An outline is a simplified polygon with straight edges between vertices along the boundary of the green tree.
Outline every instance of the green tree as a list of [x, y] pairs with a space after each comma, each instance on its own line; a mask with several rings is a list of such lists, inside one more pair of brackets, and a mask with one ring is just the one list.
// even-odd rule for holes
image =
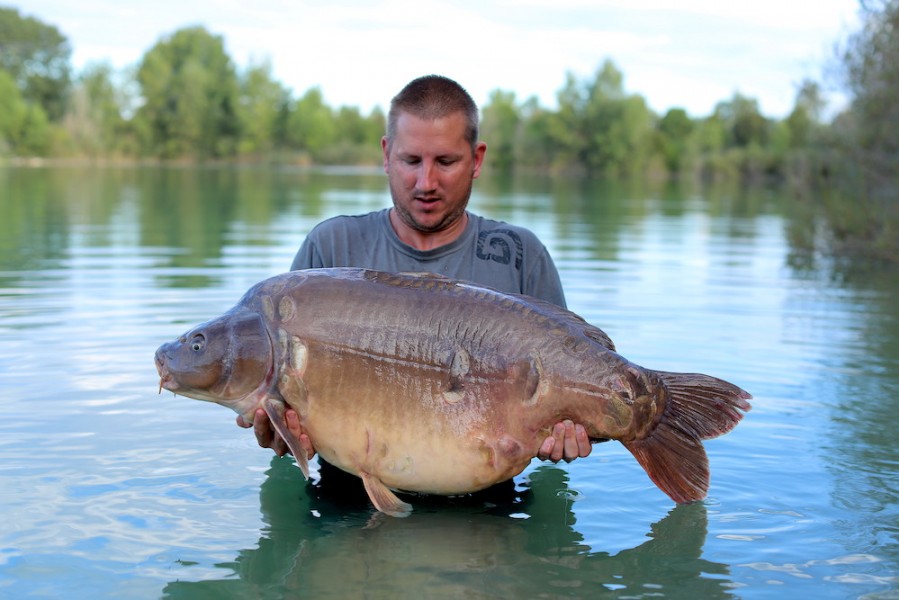
[[860, 246], [866, 254], [872, 253], [899, 263], [899, 101], [899, 60], [899, 0], [870, 0], [863, 3], [863, 22], [861, 30], [849, 39], [843, 55], [845, 75], [852, 97], [848, 113], [842, 116], [835, 125], [845, 140], [838, 166], [845, 186], [854, 201], [851, 209], [833, 213], [830, 220], [837, 239], [850, 248]]
[[587, 133], [584, 129], [584, 117], [586, 102], [584, 95], [583, 87], [574, 74], [569, 72], [566, 76], [564, 85], [556, 94], [558, 109], [553, 118], [546, 119], [543, 133], [548, 140], [556, 149], [553, 163], [562, 164], [585, 166]]
[[519, 130], [522, 119], [516, 104], [514, 92], [505, 92], [497, 89], [490, 93], [489, 101], [482, 111], [481, 138], [487, 141], [489, 150], [487, 158], [491, 166], [499, 170], [509, 171], [516, 162], [516, 150], [518, 146]]
[[326, 105], [320, 88], [316, 87], [309, 90], [294, 103], [288, 118], [288, 143], [292, 148], [307, 152], [313, 160], [318, 158], [325, 149], [336, 141], [336, 129], [334, 116], [330, 107]]
[[623, 75], [611, 61], [607, 60], [598, 70], [593, 80], [580, 84], [569, 78], [559, 97], [560, 111], [566, 126], [573, 134], [570, 139], [575, 143], [574, 153], [579, 163], [592, 173], [607, 175], [629, 175], [641, 172], [646, 166], [650, 152], [653, 126], [653, 117], [642, 96], [625, 94], [623, 86]]
[[675, 174], [681, 171], [688, 159], [690, 137], [694, 130], [694, 124], [684, 109], [678, 108], [671, 108], [660, 120], [658, 124], [658, 147], [669, 174]]
[[757, 100], [735, 93], [732, 99], [718, 103], [713, 114], [724, 123], [728, 136], [728, 146], [744, 148], [754, 145], [762, 148], [767, 143], [769, 135], [769, 121], [760, 112]]
[[850, 109], [855, 124], [854, 133], [855, 150], [865, 171], [865, 181], [873, 194], [896, 198], [899, 191], [899, 83], [899, 0], [872, 0], [863, 4], [863, 28], [850, 39], [844, 55], [846, 77], [853, 96]]
[[114, 79], [113, 67], [107, 62], [89, 64], [78, 78], [74, 87], [68, 111], [64, 120], [64, 125], [77, 151], [93, 156], [114, 153], [122, 146], [126, 133], [126, 124], [123, 114], [123, 99]]
[[385, 130], [385, 122], [383, 114], [379, 109], [374, 110], [367, 116], [363, 115], [357, 106], [342, 106], [332, 112], [334, 127], [334, 142], [326, 152], [317, 152], [318, 159], [331, 164], [378, 164], [381, 159], [381, 151], [378, 143]]
[[[517, 164], [538, 168], [544, 170], [565, 164], [562, 158], [566, 151], [563, 146], [568, 140], [559, 113], [541, 107], [536, 97], [531, 97], [521, 105], [520, 110], [521, 117], [520, 134], [520, 140], [516, 147], [515, 155]], [[491, 137], [488, 141], [488, 148], [494, 143]]]
[[239, 149], [241, 153], [267, 152], [284, 140], [278, 130], [286, 124], [281, 121], [290, 100], [289, 91], [272, 77], [270, 63], [266, 62], [252, 65], [240, 76], [240, 91], [238, 109], [241, 126], [241, 140]]
[[825, 104], [820, 87], [816, 82], [809, 80], [804, 80], [799, 88], [793, 109], [784, 121], [789, 132], [790, 146], [795, 149], [804, 148], [813, 142], [821, 127], [821, 120]]
[[33, 155], [43, 155], [47, 149], [49, 134], [49, 126], [47, 118], [43, 110], [39, 105], [27, 102], [22, 96], [12, 76], [0, 68], [0, 155], [11, 154], [24, 156]]
[[[709, 124], [720, 125], [725, 135], [723, 152], [706, 156], [705, 169], [726, 177], [737, 176], [752, 180], [760, 180], [776, 173], [782, 168], [780, 157], [770, 152], [769, 144], [772, 138], [773, 124], [761, 114], [756, 100], [737, 93], [730, 99], [717, 104]], [[783, 143], [783, 129], [778, 135], [778, 142]]]
[[238, 101], [239, 87], [233, 63], [225, 51], [222, 38], [211, 34], [200, 26], [180, 30], [160, 41], [144, 55], [137, 72], [137, 77], [144, 103], [136, 113], [137, 128], [145, 137], [151, 153], [166, 158], [190, 155], [202, 157], [219, 157], [232, 155], [236, 152], [239, 135]]
[[68, 41], [56, 27], [44, 23], [32, 17], [23, 17], [17, 9], [0, 7], [0, 69], [9, 72], [25, 100], [38, 104], [49, 119], [54, 121], [60, 119], [65, 112], [71, 73], [70, 61], [71, 49]]

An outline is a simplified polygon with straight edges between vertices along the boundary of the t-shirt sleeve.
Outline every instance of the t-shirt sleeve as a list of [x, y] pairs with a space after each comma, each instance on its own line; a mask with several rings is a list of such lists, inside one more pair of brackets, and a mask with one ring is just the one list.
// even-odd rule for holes
[[320, 253], [318, 253], [316, 245], [310, 233], [303, 242], [296, 254], [292, 262], [290, 269], [292, 271], [313, 268], [319, 268], [323, 267]]
[[528, 270], [524, 275], [524, 288], [523, 293], [550, 302], [563, 308], [567, 307], [560, 277], [553, 261], [545, 247], [537, 241], [539, 250], [535, 251], [535, 257], [528, 266]]
[[[341, 230], [342, 219], [333, 218], [317, 224], [307, 235], [297, 252], [291, 265], [291, 270], [299, 270], [313, 268], [327, 268], [336, 266], [333, 258], [334, 252], [333, 245], [336, 238], [335, 230]], [[330, 245], [331, 248], [326, 257], [326, 250]]]

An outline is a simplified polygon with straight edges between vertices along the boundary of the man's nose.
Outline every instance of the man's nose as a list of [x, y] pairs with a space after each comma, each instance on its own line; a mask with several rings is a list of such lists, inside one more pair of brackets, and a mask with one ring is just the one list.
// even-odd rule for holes
[[437, 186], [436, 165], [431, 161], [421, 161], [419, 168], [418, 178], [416, 187], [420, 190], [427, 191], [435, 189]]

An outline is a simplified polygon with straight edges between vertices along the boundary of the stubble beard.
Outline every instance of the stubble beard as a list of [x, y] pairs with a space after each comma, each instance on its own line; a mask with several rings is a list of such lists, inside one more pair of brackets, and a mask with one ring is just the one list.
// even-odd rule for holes
[[[411, 228], [422, 233], [433, 233], [441, 231], [449, 227], [460, 219], [465, 213], [473, 186], [470, 183], [465, 193], [465, 200], [450, 212], [446, 214], [439, 221], [432, 225], [425, 224], [416, 219], [412, 212], [406, 209], [401, 202], [396, 201], [399, 194], [395, 189], [392, 182], [389, 182], [390, 191], [392, 197], [394, 210], [402, 222]], [[413, 192], [412, 197], [416, 197]]]

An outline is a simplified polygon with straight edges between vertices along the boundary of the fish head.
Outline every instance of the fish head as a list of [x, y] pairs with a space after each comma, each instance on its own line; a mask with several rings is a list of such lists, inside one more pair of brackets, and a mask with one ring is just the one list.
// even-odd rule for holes
[[255, 403], [257, 391], [265, 391], [273, 376], [273, 346], [264, 318], [259, 313], [239, 306], [222, 316], [198, 325], [175, 340], [161, 345], [156, 351], [155, 360], [160, 379], [160, 387], [184, 396], [218, 403], [243, 413], [251, 407], [244, 404]]

